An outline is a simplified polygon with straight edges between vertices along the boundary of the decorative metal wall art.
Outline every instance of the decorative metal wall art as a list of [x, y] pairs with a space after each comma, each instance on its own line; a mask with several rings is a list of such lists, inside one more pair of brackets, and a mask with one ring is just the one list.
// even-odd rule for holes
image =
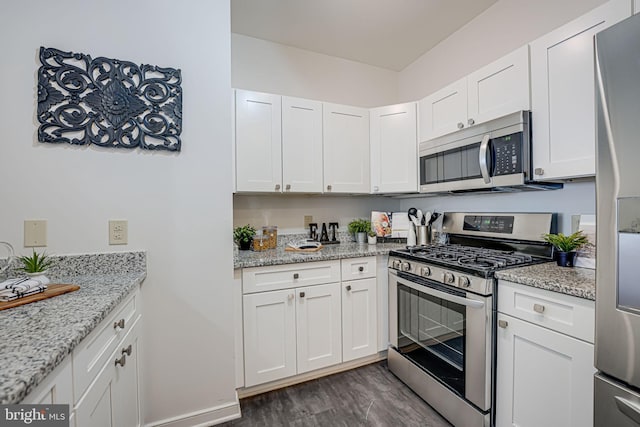
[[40, 47], [41, 66], [38, 71], [38, 103], [37, 112], [39, 123], [38, 136], [39, 142], [56, 143], [67, 143], [81, 145], [93, 144], [104, 147], [139, 148], [154, 150], [181, 151], [182, 108], [181, 70], [148, 65], [137, 65], [131, 62], [101, 57], [93, 59], [89, 55], [62, 51], [52, 48]]

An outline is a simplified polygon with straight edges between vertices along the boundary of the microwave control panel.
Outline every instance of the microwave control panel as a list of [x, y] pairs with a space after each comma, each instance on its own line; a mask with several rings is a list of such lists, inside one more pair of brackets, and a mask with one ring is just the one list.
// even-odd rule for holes
[[513, 134], [491, 139], [491, 143], [493, 148], [494, 157], [494, 166], [492, 175], [494, 176], [515, 174], [523, 172], [522, 163], [523, 163], [522, 148], [522, 133], [515, 133]]

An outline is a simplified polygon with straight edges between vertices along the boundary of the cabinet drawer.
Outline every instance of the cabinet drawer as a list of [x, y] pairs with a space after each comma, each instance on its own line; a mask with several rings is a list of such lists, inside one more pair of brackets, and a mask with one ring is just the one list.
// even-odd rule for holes
[[499, 280], [498, 289], [498, 311], [585, 341], [590, 343], [594, 343], [595, 313], [595, 306], [593, 301], [541, 289]]
[[374, 256], [367, 257], [346, 259], [341, 260], [341, 277], [343, 281], [367, 278], [371, 278], [376, 276], [376, 257]]
[[242, 274], [243, 294], [292, 288], [320, 284], [338, 282], [340, 281], [340, 260], [327, 261], [281, 265], [277, 266], [258, 267], [243, 269]]
[[140, 297], [137, 291], [122, 303], [86, 337], [82, 341], [73, 351], [73, 379], [75, 403], [82, 396], [89, 385], [94, 379], [122, 339], [132, 327], [140, 314]]

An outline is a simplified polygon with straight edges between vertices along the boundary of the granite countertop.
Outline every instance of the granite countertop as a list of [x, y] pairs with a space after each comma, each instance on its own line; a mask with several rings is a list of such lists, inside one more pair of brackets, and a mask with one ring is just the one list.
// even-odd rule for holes
[[255, 252], [251, 250], [245, 251], [234, 250], [234, 268], [244, 268], [286, 264], [339, 259], [371, 256], [388, 254], [389, 251], [406, 247], [406, 243], [378, 243], [374, 245], [360, 244], [349, 242], [332, 245], [325, 245], [320, 251], [307, 253], [299, 252], [286, 252], [283, 245], [273, 249]]
[[[19, 402], [51, 373], [98, 324], [146, 278], [146, 256], [144, 252], [126, 253], [125, 260], [117, 254], [106, 254], [107, 262], [98, 255], [70, 257], [74, 258], [72, 267], [66, 266], [48, 274], [52, 283], [69, 283], [81, 286], [77, 291], [17, 307], [0, 311], [1, 336], [0, 351], [3, 361], [0, 367], [0, 404], [11, 404]], [[77, 274], [82, 271], [89, 274]]]
[[498, 279], [506, 280], [517, 283], [530, 286], [591, 300], [595, 300], [595, 270], [576, 267], [572, 268], [560, 267], [554, 262], [498, 271], [495, 274]]

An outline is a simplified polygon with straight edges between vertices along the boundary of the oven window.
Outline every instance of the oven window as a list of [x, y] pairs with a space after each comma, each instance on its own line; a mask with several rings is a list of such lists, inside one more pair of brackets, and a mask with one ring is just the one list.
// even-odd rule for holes
[[438, 298], [402, 285], [398, 283], [398, 350], [411, 360], [462, 396], [464, 396], [465, 333], [465, 306]]

